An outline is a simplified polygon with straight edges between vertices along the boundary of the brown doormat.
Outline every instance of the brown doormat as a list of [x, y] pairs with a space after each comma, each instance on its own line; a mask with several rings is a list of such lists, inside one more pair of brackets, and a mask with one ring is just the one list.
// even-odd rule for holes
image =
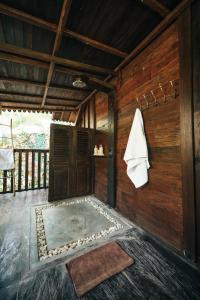
[[110, 277], [120, 272], [127, 267], [134, 263], [134, 260], [125, 252], [121, 248], [116, 242], [112, 242], [103, 246], [93, 250], [73, 260], [66, 264], [68, 270], [72, 279], [77, 295], [81, 296], [91, 289]]

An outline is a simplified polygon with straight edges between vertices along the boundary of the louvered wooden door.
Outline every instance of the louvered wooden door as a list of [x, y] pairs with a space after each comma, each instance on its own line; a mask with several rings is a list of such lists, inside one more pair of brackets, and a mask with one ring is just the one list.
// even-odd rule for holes
[[50, 151], [49, 174], [49, 201], [60, 200], [69, 197], [88, 194], [92, 192], [93, 180], [93, 174], [91, 158], [92, 140], [93, 131], [88, 129], [84, 129], [54, 124], [52, 124], [50, 130]]
[[76, 195], [83, 195], [88, 194], [92, 192], [92, 179], [91, 152], [92, 136], [91, 131], [90, 131], [86, 129], [78, 129], [77, 127], [75, 134], [76, 151], [75, 156], [75, 185]]
[[49, 174], [49, 201], [64, 199], [73, 195], [73, 166], [72, 147], [73, 133], [70, 127], [55, 124], [51, 124], [50, 133], [50, 151]]

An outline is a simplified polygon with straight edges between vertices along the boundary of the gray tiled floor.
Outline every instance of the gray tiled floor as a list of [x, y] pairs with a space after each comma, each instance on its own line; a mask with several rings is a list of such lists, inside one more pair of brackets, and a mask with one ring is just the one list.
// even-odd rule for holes
[[[30, 208], [33, 204], [46, 203], [47, 195], [45, 191], [32, 191], [28, 192], [17, 193], [15, 199], [10, 195], [0, 196], [0, 299], [5, 300], [17, 299], [24, 300], [77, 300], [72, 283], [65, 266], [66, 261], [71, 260], [72, 254], [66, 258], [62, 258], [42, 265], [32, 270], [29, 269], [29, 255], [28, 255], [30, 231]], [[200, 299], [200, 277], [198, 272], [184, 264], [178, 259], [174, 259], [150, 240], [146, 234], [140, 229], [134, 226], [132, 229], [125, 233], [121, 233], [113, 237], [130, 256], [134, 258], [135, 264], [118, 274], [107, 280], [81, 298], [83, 300], [105, 300], [162, 299], [172, 299], [177, 300], [188, 299], [195, 300]], [[79, 255], [97, 245], [88, 246], [88, 249], [80, 250], [75, 255]]]

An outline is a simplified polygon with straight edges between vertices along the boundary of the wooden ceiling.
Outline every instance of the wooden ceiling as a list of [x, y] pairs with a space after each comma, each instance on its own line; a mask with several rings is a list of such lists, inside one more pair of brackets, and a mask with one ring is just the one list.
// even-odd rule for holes
[[[56, 113], [57, 118], [61, 116], [66, 119], [70, 119], [80, 107], [97, 90], [108, 91], [114, 88], [107, 81], [134, 56], [138, 54], [149, 40], [155, 38], [155, 31], [162, 30], [176, 15], [178, 10], [192, 1], [164, 0], [160, 1], [154, 0], [36, 0], [29, 1], [25, 0], [1, 0], [0, 7], [0, 104], [3, 109], [14, 109], [44, 111], [52, 111]], [[87, 84], [85, 88], [76, 88], [71, 84], [80, 76]]]

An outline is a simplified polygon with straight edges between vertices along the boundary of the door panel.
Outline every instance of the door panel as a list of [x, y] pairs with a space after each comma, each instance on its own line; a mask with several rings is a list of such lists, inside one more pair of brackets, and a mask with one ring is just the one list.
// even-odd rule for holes
[[73, 167], [72, 166], [72, 137], [73, 137], [71, 128], [63, 125], [51, 124], [50, 131], [50, 151], [49, 174], [49, 201], [57, 200], [62, 199], [69, 197], [73, 195], [73, 191], [71, 187], [73, 186], [73, 176], [71, 176]]
[[60, 200], [70, 196], [71, 193], [70, 188], [70, 183], [69, 185], [70, 179], [69, 168], [55, 168], [53, 171], [53, 181], [54, 185], [53, 190], [53, 199], [56, 200]]
[[75, 172], [76, 184], [75, 182], [76, 190], [76, 194], [79, 195], [85, 195], [91, 193], [92, 189], [92, 182], [91, 161], [91, 153], [92, 137], [91, 132], [87, 129], [76, 129], [76, 147], [75, 166], [76, 164]]
[[50, 130], [50, 152], [49, 175], [49, 201], [58, 200], [74, 196], [86, 195], [92, 192], [93, 180], [93, 170], [92, 172], [93, 165], [91, 159], [91, 155], [93, 139], [93, 130], [71, 127], [63, 125], [52, 124]]
[[81, 164], [77, 164], [76, 171], [76, 194], [79, 195], [85, 195], [91, 193], [91, 180], [90, 169], [90, 165], [83, 164], [79, 163]]

